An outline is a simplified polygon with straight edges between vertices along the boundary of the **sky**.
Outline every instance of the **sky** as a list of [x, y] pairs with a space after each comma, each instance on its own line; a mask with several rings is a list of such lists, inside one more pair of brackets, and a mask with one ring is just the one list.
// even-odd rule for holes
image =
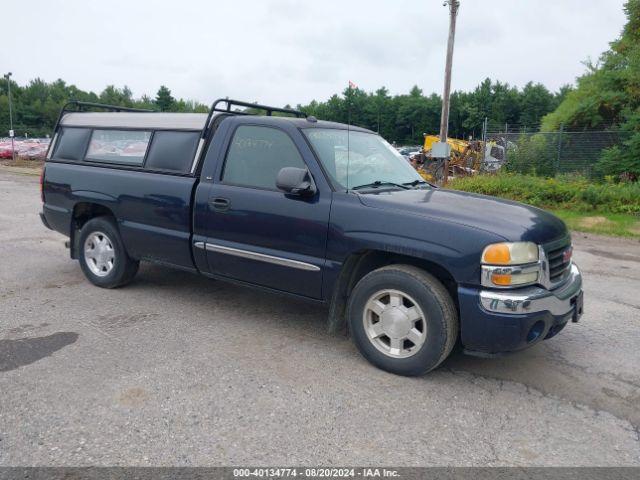
[[[129, 86], [136, 98], [146, 93], [153, 97], [161, 84], [167, 85], [175, 96], [207, 103], [221, 96], [276, 105], [307, 103], [312, 99], [323, 100], [345, 89], [350, 80], [368, 92], [385, 85], [392, 94], [406, 93], [416, 84], [426, 93], [442, 92], [449, 9], [439, 0], [236, 0], [230, 1], [176, 0], [64, 0], [23, 0], [2, 5], [3, 17], [17, 20], [3, 22], [0, 70], [13, 72], [13, 78], [21, 84], [38, 77], [50, 82], [60, 78], [85, 90], [101, 91], [106, 85]], [[620, 33], [624, 23], [623, 0], [460, 0], [451, 86], [455, 90], [471, 90], [487, 77], [521, 87], [529, 81], [540, 82], [555, 91], [584, 72], [583, 60], [595, 60]]]

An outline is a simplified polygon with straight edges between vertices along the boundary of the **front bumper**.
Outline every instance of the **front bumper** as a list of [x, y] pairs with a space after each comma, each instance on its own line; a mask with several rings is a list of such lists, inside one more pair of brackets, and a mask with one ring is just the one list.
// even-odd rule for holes
[[566, 281], [563, 285], [551, 291], [540, 287], [528, 287], [510, 291], [502, 290], [479, 290], [474, 288], [460, 287], [458, 293], [460, 307], [461, 335], [462, 342], [467, 352], [485, 355], [521, 350], [553, 336], [563, 329], [569, 320], [577, 321], [582, 313], [582, 278], [578, 267], [574, 264]]
[[523, 314], [549, 311], [553, 315], [563, 315], [572, 311], [573, 307], [572, 301], [581, 290], [582, 286], [582, 280], [580, 272], [577, 266], [573, 263], [568, 279], [563, 285], [552, 291], [539, 287], [530, 287], [508, 292], [504, 290], [482, 290], [479, 295], [481, 307], [489, 312], [511, 314]]

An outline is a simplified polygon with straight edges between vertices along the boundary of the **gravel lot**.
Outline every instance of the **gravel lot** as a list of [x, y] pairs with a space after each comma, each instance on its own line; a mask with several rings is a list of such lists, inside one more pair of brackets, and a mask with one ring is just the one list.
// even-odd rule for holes
[[570, 324], [558, 337], [519, 354], [500, 359], [479, 359], [456, 353], [429, 376], [411, 379], [394, 376], [375, 369], [362, 359], [347, 338], [326, 334], [323, 308], [146, 264], [133, 284], [120, 290], [102, 290], [85, 281], [77, 263], [69, 259], [61, 236], [44, 228], [36, 215], [40, 208], [37, 178], [0, 170], [0, 465], [441, 465], [640, 465], [640, 242], [574, 234], [575, 257], [585, 276], [585, 314], [580, 324]]

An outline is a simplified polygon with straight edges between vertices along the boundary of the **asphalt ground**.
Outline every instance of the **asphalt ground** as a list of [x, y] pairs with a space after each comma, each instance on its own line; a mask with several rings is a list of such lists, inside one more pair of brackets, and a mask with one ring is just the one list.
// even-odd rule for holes
[[84, 278], [77, 263], [69, 258], [62, 235], [46, 230], [37, 216], [40, 206], [37, 177], [0, 170], [0, 466], [48, 465], [384, 465], [407, 466], [448, 465], [563, 465], [640, 465], [640, 242], [574, 233], [575, 259], [584, 273], [586, 313], [579, 324], [569, 324], [561, 334], [524, 352], [498, 359], [479, 359], [456, 352], [437, 370], [421, 378], [403, 378], [375, 369], [360, 356], [348, 338], [327, 333], [324, 308], [151, 265], [143, 265], [134, 283], [122, 289], [106, 290], [92, 286]]

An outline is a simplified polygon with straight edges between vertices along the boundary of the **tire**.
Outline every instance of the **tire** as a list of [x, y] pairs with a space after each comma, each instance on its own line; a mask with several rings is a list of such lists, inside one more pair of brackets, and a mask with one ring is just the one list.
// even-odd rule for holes
[[125, 249], [114, 221], [110, 217], [100, 216], [87, 221], [80, 231], [78, 243], [78, 256], [81, 268], [87, 279], [95, 285], [104, 288], [115, 288], [129, 283], [137, 273], [139, 262], [130, 258]]
[[435, 277], [423, 270], [409, 265], [389, 265], [371, 272], [359, 281], [350, 295], [347, 312], [350, 330], [355, 344], [362, 355], [372, 364], [391, 373], [407, 376], [422, 375], [434, 369], [448, 357], [458, 338], [459, 324], [456, 306], [447, 290]]

